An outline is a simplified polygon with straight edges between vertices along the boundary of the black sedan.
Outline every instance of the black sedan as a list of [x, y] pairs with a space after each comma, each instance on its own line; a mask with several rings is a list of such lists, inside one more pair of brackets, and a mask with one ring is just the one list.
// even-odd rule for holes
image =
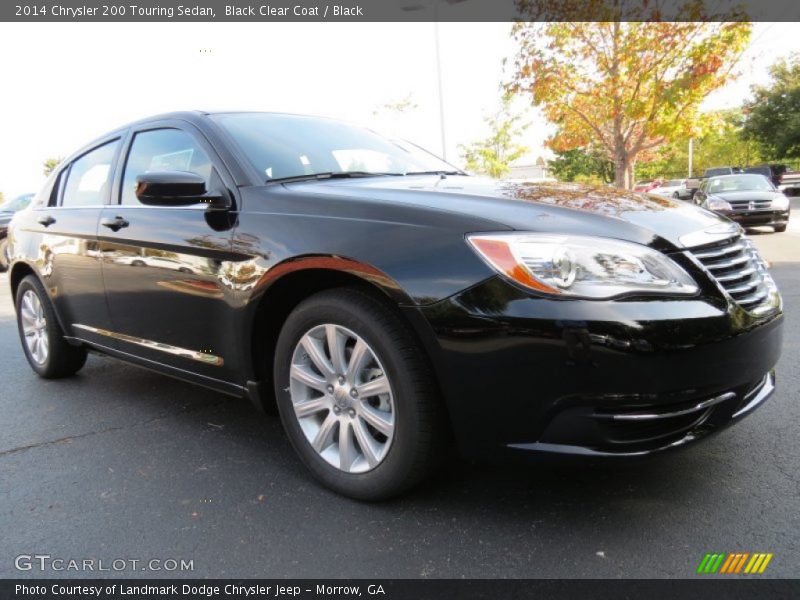
[[35, 194], [23, 194], [0, 204], [0, 272], [6, 271], [8, 266], [7, 250], [8, 240], [7, 241], [8, 226], [15, 213], [27, 207]]
[[697, 204], [727, 217], [747, 227], [758, 226], [772, 226], [775, 232], [782, 232], [786, 230], [790, 215], [790, 206], [788, 198], [774, 186], [772, 182], [763, 175], [757, 174], [737, 174], [709, 178], [703, 182], [693, 198]]
[[638, 456], [675, 448], [715, 432], [747, 415], [771, 395], [781, 346], [782, 300], [762, 260], [734, 223], [688, 203], [605, 188], [507, 183], [472, 177], [412, 145], [385, 139], [360, 127], [326, 119], [266, 113], [175, 113], [127, 125], [89, 144], [64, 161], [28, 209], [15, 216], [10, 231], [11, 288], [15, 298], [22, 347], [33, 370], [46, 379], [70, 376], [83, 366], [88, 351], [95, 351], [278, 409], [287, 434], [303, 462], [318, 479], [339, 492], [361, 499], [383, 498], [407, 489], [433, 469], [453, 440], [467, 457], [505, 459], [544, 453], [618, 457]]

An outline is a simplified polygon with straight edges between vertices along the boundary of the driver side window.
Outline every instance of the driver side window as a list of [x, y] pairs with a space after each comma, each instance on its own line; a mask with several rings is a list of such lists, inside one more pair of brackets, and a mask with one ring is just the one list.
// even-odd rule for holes
[[210, 181], [212, 164], [206, 153], [188, 133], [177, 129], [161, 129], [137, 133], [134, 138], [127, 158], [123, 178], [121, 194], [121, 205], [141, 205], [135, 194], [136, 178], [143, 173], [159, 171], [186, 171], [202, 176], [206, 181]]

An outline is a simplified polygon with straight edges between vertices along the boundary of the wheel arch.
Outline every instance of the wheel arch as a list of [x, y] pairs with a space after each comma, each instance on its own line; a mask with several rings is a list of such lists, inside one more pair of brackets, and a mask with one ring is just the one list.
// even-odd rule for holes
[[9, 283], [11, 288], [12, 302], [16, 303], [16, 296], [19, 285], [24, 278], [29, 275], [35, 275], [41, 282], [41, 279], [35, 269], [25, 262], [16, 262], [9, 268]]
[[274, 405], [274, 394], [271, 369], [274, 359], [278, 336], [287, 317], [295, 307], [308, 297], [325, 290], [339, 288], [355, 288], [361, 290], [391, 309], [405, 322], [424, 350], [430, 363], [440, 396], [442, 391], [432, 352], [435, 344], [435, 336], [423, 317], [416, 312], [413, 301], [395, 281], [374, 267], [345, 258], [328, 256], [292, 260], [275, 266], [261, 279], [247, 305], [251, 307], [245, 318], [243, 339], [248, 340], [244, 358], [250, 361], [250, 369], [256, 381], [248, 383], [251, 400], [269, 411]]
[[16, 297], [19, 286], [23, 279], [29, 275], [34, 276], [42, 286], [46, 295], [48, 300], [51, 304], [57, 320], [62, 332], [68, 332], [62, 317], [53, 301], [52, 295], [52, 291], [46, 284], [43, 278], [36, 268], [30, 264], [24, 261], [17, 261], [9, 267], [9, 284], [11, 289], [12, 301], [16, 311]]

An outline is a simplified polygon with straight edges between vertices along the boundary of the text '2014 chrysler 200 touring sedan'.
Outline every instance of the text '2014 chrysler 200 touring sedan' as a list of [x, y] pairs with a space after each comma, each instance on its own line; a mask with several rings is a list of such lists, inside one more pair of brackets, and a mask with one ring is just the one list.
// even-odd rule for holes
[[673, 200], [605, 188], [502, 182], [469, 176], [415, 146], [337, 121], [277, 113], [197, 113], [163, 115], [125, 126], [88, 145], [63, 162], [28, 208], [14, 216], [9, 235], [10, 279], [24, 353], [35, 371], [48, 379], [74, 374], [93, 350], [269, 406], [276, 403], [288, 436], [305, 465], [327, 486], [355, 498], [374, 499], [397, 494], [422, 478], [452, 439], [469, 458], [510, 457], [542, 452], [603, 456], [645, 455], [699, 439], [748, 414], [772, 393], [782, 334], [782, 301], [765, 264], [737, 225], [704, 209]]

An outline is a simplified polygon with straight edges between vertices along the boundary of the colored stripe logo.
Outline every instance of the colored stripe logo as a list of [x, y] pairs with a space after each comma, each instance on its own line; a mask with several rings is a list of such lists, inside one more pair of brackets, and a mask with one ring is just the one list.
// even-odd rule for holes
[[763, 573], [774, 555], [770, 553], [706, 553], [696, 570], [697, 574], [759, 574]]

